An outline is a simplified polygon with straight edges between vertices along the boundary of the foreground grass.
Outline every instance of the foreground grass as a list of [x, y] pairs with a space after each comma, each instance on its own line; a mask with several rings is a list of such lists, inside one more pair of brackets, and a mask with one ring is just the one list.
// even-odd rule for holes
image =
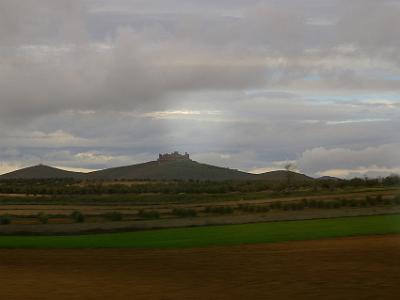
[[329, 219], [298, 221], [275, 222], [239, 225], [216, 226], [193, 228], [170, 229], [149, 231], [92, 235], [66, 236], [0, 236], [0, 248], [184, 248], [262, 243], [280, 242], [298, 240], [310, 240], [328, 238], [367, 235], [400, 233], [400, 215], [386, 215], [384, 216], [352, 217]]

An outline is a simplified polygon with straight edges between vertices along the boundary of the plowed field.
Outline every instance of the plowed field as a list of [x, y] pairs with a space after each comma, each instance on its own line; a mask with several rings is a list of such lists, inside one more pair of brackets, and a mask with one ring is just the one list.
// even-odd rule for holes
[[302, 241], [271, 244], [188, 249], [148, 250], [129, 249], [19, 250], [0, 250], [0, 295], [5, 299], [171, 299], [396, 299], [400, 293], [400, 235], [357, 237], [312, 241]]

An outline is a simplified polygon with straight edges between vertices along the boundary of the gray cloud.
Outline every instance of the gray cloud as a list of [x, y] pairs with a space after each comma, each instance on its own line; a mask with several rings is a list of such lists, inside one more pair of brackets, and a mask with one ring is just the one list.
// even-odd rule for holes
[[298, 162], [300, 168], [311, 174], [324, 175], [343, 176], [350, 177], [356, 174], [361, 175], [370, 172], [386, 176], [392, 173], [397, 173], [400, 169], [400, 144], [386, 144], [375, 147], [371, 147], [355, 150], [340, 148], [327, 149], [323, 147], [311, 149], [304, 152]]
[[[393, 0], [342, 1], [290, 0], [212, 1], [161, 0], [145, 1], [66, 0], [20, 1], [3, 0], [0, 5], [0, 149], [6, 153], [15, 150], [14, 154], [1, 154], [0, 161], [15, 164], [34, 161], [41, 150], [51, 163], [96, 168], [149, 157], [155, 152], [178, 149], [193, 152], [199, 159], [248, 170], [267, 167], [275, 162], [298, 159], [317, 149], [347, 149], [351, 151], [398, 143], [399, 93], [400, 57], [398, 53], [400, 6]], [[303, 169], [311, 173], [323, 172], [327, 167], [310, 167], [308, 162]], [[360, 162], [359, 167], [375, 166], [375, 155], [370, 155], [370, 163]], [[174, 112], [196, 111], [196, 114], [180, 113], [170, 114]], [[63, 159], [50, 153], [66, 154]], [[339, 151], [338, 159], [347, 155]], [[93, 153], [85, 156], [78, 153]]]
[[85, 2], [81, 0], [43, 0], [39, 1], [31, 0], [18, 1], [8, 0], [2, 0], [0, 4], [0, 38], [2, 46], [45, 42], [49, 43], [70, 41], [68, 42], [80, 42], [85, 36]]

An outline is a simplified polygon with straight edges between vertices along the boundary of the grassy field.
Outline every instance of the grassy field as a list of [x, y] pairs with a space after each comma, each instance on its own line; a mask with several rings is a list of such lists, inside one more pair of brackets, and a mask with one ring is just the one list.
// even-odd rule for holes
[[136, 232], [107, 234], [72, 236], [0, 236], [0, 248], [184, 248], [231, 245], [265, 243], [280, 242], [296, 240], [314, 240], [326, 238], [380, 234], [387, 234], [400, 233], [400, 214], [395, 215], [356, 217], [314, 220], [277, 222], [239, 225], [215, 226], [195, 228], [172, 229]]

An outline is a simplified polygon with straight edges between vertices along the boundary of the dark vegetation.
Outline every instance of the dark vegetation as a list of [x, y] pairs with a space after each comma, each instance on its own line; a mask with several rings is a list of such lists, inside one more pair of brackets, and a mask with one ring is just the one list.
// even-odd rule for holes
[[159, 219], [160, 217], [160, 213], [158, 211], [152, 210], [140, 210], [138, 214], [138, 216], [144, 219]]
[[173, 208], [172, 214], [174, 215], [182, 218], [187, 217], [196, 217], [197, 215], [197, 211], [193, 209], [181, 208], [175, 208], [174, 210]]
[[152, 220], [173, 216], [181, 218], [190, 218], [197, 217], [200, 212], [207, 215], [230, 215], [236, 213], [267, 213], [271, 211], [297, 211], [307, 209], [328, 209], [355, 208], [372, 207], [395, 206], [400, 205], [400, 194], [390, 197], [384, 197], [380, 194], [373, 196], [369, 195], [362, 198], [342, 198], [338, 197], [334, 199], [324, 200], [317, 200], [304, 198], [299, 201], [295, 200], [285, 201], [278, 200], [267, 203], [259, 204], [218, 205], [212, 205], [206, 206], [200, 211], [190, 208], [175, 208], [169, 212], [161, 212], [155, 209], [141, 209], [136, 213], [129, 214], [125, 216], [121, 212], [113, 211], [98, 215], [85, 215], [79, 211], [74, 211], [71, 215], [63, 214], [58, 214], [54, 215], [41, 212], [41, 213], [33, 215], [4, 215], [0, 216], [0, 225], [6, 225], [11, 224], [13, 220], [30, 219], [35, 219], [42, 224], [49, 224], [52, 218], [70, 219], [77, 223], [81, 223], [86, 222], [87, 217], [99, 217], [109, 221], [122, 221], [126, 217]]
[[7, 215], [2, 215], [4, 216], [0, 216], [0, 225], [7, 225], [11, 223], [11, 216]]
[[80, 195], [145, 194], [161, 193], [164, 194], [180, 194], [184, 193], [197, 194], [205, 194], [247, 193], [268, 191], [277, 192], [284, 192], [288, 193], [305, 189], [311, 190], [314, 192], [325, 190], [334, 191], [339, 189], [354, 188], [393, 187], [400, 186], [400, 177], [396, 175], [392, 175], [387, 177], [378, 179], [360, 178], [355, 178], [350, 180], [336, 179], [329, 179], [300, 182], [287, 184], [286, 181], [253, 180], [247, 181], [236, 181], [232, 180], [224, 181], [205, 181], [195, 180], [181, 181], [177, 180], [169, 181], [139, 181], [117, 180], [113, 181], [97, 180], [63, 179], [0, 179], [0, 194], [50, 195]]
[[84, 222], [85, 220], [85, 216], [79, 211], [74, 211], [71, 215], [71, 217], [75, 222], [80, 223]]
[[240, 204], [237, 206], [207, 206], [204, 210], [205, 213], [223, 214], [231, 214], [236, 210], [248, 213], [257, 213], [268, 212], [272, 210], [294, 211], [307, 209], [334, 209], [346, 207], [366, 207], [390, 205], [400, 205], [400, 195], [398, 195], [393, 198], [385, 198], [380, 195], [375, 196], [366, 196], [365, 199], [340, 199], [340, 198], [333, 200], [313, 200], [303, 199], [300, 201], [289, 201], [285, 202], [279, 201], [274, 201], [269, 204], [256, 205], [246, 204]]
[[241, 204], [238, 206], [238, 210], [245, 212], [267, 212], [271, 209], [271, 205], [253, 205], [245, 204]]
[[[271, 211], [297, 211], [307, 209], [332, 209], [400, 205], [400, 196], [392, 197], [400, 189], [400, 177], [396, 175], [378, 179], [360, 178], [345, 180], [334, 178], [324, 178], [320, 180], [303, 181], [287, 180], [276, 181], [272, 180], [242, 180], [212, 181], [190, 180], [155, 181], [143, 180], [91, 180], [74, 178], [42, 179], [0, 179], [0, 205], [48, 205], [117, 205], [142, 205], [141, 209], [137, 212], [125, 214], [120, 213], [117, 208], [110, 212], [99, 214], [93, 214], [89, 212], [85, 215], [78, 210], [69, 215], [53, 215], [39, 212], [41, 208], [30, 216], [4, 215], [0, 215], [0, 224], [5, 225], [15, 222], [36, 222], [44, 224], [55, 222], [72, 222], [80, 223], [100, 220], [113, 221], [168, 218], [189, 218], [206, 215], [220, 215], [258, 213], [267, 213]], [[171, 209], [166, 212], [155, 209], [154, 204], [158, 205], [163, 204], [172, 205]], [[184, 207], [174, 208], [175, 204], [183, 205], [196, 202], [197, 208]], [[257, 204], [250, 201], [259, 199], [268, 200], [270, 203]], [[329, 200], [325, 197], [315, 200], [320, 195], [329, 195]], [[302, 201], [286, 199], [289, 197], [296, 197]], [[365, 197], [364, 192], [374, 194]], [[227, 202], [220, 206], [215, 202]], [[387, 197], [389, 189], [391, 196]]]
[[230, 206], [207, 206], [204, 210], [205, 213], [225, 214], [231, 214], [234, 212], [234, 208]]
[[45, 224], [47, 224], [49, 220], [49, 216], [47, 214], [43, 213], [39, 213], [37, 217], [40, 223]]
[[103, 214], [103, 217], [108, 220], [113, 221], [121, 221], [123, 219], [123, 215], [121, 213], [117, 212], [111, 212]]

